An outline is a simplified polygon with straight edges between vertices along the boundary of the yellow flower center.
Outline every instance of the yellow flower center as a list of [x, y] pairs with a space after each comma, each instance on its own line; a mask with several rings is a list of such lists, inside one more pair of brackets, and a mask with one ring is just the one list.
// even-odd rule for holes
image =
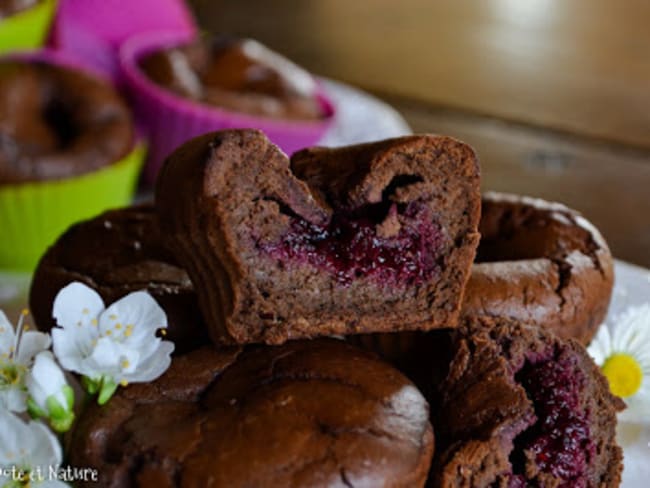
[[643, 378], [643, 373], [641, 367], [634, 357], [625, 353], [617, 353], [609, 357], [602, 366], [602, 370], [609, 383], [611, 392], [615, 395], [624, 398], [634, 395], [640, 388]]

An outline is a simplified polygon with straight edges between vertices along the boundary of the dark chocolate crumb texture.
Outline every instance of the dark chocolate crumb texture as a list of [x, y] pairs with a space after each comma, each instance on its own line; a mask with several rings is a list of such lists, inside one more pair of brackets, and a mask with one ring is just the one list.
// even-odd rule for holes
[[294, 341], [279, 347], [254, 347], [240, 353], [237, 348], [217, 350], [207, 347], [176, 358], [167, 372], [153, 383], [132, 385], [118, 391], [105, 407], [88, 404], [71, 435], [70, 461], [73, 466], [96, 468], [101, 479], [87, 485], [101, 487], [164, 486], [297, 488], [322, 486], [332, 487], [415, 488], [424, 486], [433, 454], [433, 435], [426, 401], [409, 380], [396, 370], [372, 356], [339, 340], [324, 339], [312, 341]]
[[477, 230], [480, 210], [479, 168], [472, 148], [451, 138], [427, 135], [406, 137], [337, 149], [313, 148], [297, 152], [290, 160], [258, 130], [233, 130], [207, 134], [189, 141], [167, 158], [156, 187], [156, 202], [166, 243], [189, 273], [199, 296], [200, 305], [214, 341], [224, 344], [260, 342], [281, 343], [289, 339], [328, 335], [451, 327], [455, 326], [464, 289], [479, 238]]
[[622, 401], [610, 394], [607, 381], [582, 347], [572, 340], [564, 341], [543, 328], [525, 325], [510, 319], [470, 319], [452, 333], [454, 356], [447, 376], [440, 386], [438, 406], [433, 416], [441, 453], [432, 472], [431, 486], [447, 488], [458, 487], [476, 488], [487, 487], [519, 488], [524, 487], [592, 488], [615, 487], [619, 485], [622, 467], [622, 452], [615, 442], [616, 412], [623, 407]]

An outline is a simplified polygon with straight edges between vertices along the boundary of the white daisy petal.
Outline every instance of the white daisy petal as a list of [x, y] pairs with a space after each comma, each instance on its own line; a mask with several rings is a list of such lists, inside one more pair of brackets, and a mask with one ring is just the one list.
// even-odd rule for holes
[[104, 309], [104, 304], [99, 294], [89, 287], [79, 282], [73, 282], [60, 290], [55, 299], [53, 307], [53, 316], [60, 327], [67, 328], [77, 327], [80, 322], [83, 325], [89, 325], [92, 320], [97, 318]]
[[587, 350], [594, 360], [601, 367], [606, 358], [609, 354], [611, 350], [611, 338], [608, 327], [604, 323], [600, 328], [596, 336], [592, 341]]

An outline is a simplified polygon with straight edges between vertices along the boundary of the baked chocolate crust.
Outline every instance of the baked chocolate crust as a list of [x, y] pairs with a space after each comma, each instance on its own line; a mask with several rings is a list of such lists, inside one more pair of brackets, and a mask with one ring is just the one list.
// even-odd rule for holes
[[481, 222], [479, 228], [481, 235], [477, 256], [466, 288], [462, 311], [463, 316], [504, 316], [545, 327], [563, 338], [573, 338], [585, 345], [590, 342], [606, 315], [613, 287], [613, 259], [606, 243], [596, 228], [577, 212], [562, 205], [528, 197], [487, 192], [483, 197]]
[[267, 488], [282, 487], [329, 486], [424, 487], [433, 452], [433, 438], [426, 401], [414, 386], [397, 371], [373, 356], [337, 340], [293, 341], [279, 347], [251, 348], [238, 355], [237, 350], [220, 351], [204, 348], [174, 359], [171, 367], [161, 378], [150, 384], [132, 385], [119, 390], [106, 406], [88, 405], [71, 434], [69, 457], [72, 465], [97, 468], [101, 480], [92, 486], [200, 486], [225, 487], [263, 486]]
[[456, 488], [547, 486], [597, 488], [619, 486], [622, 467], [622, 451], [615, 441], [616, 412], [623, 407], [623, 402], [610, 394], [607, 381], [582, 347], [574, 340], [564, 341], [543, 328], [524, 325], [508, 318], [485, 318], [467, 320], [461, 327], [451, 332], [454, 355], [446, 377], [439, 387], [433, 418], [440, 452], [432, 472], [431, 487]]
[[40, 61], [5, 60], [0, 62], [0, 185], [73, 177], [96, 170], [120, 160], [134, 147], [134, 128], [128, 107], [110, 84], [81, 71]]
[[225, 344], [259, 342], [280, 343], [290, 339], [328, 335], [453, 327], [457, 320], [464, 287], [479, 237], [476, 231], [480, 207], [478, 164], [470, 147], [455, 140], [437, 136], [412, 136], [346, 148], [305, 150], [294, 155], [291, 161], [258, 130], [234, 130], [207, 134], [187, 142], [168, 158], [159, 176], [156, 191], [156, 204], [167, 244], [187, 270], [197, 290], [202, 311], [214, 342]]
[[163, 246], [156, 213], [150, 204], [132, 207], [108, 211], [92, 219], [74, 225], [52, 245], [41, 259], [34, 274], [30, 291], [30, 305], [37, 327], [41, 330], [48, 331], [56, 325], [52, 315], [52, 307], [57, 293], [65, 286], [74, 281], [81, 282], [97, 291], [107, 305], [134, 291], [147, 290], [166, 312], [168, 320], [167, 338], [176, 344], [176, 352], [182, 352], [209, 341], [200, 313], [194, 288], [189, 278], [173, 256]]

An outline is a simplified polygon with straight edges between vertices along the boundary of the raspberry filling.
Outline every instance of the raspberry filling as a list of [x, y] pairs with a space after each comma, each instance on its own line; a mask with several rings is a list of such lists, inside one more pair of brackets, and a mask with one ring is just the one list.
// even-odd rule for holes
[[577, 358], [567, 349], [559, 349], [554, 359], [548, 360], [527, 361], [515, 376], [515, 380], [525, 389], [528, 396], [533, 403], [536, 417], [536, 421], [514, 439], [514, 447], [511, 459], [513, 470], [509, 484], [509, 488], [516, 488], [527, 486], [525, 479], [526, 463], [533, 461], [539, 471], [550, 474], [561, 480], [559, 487], [586, 488], [588, 484], [587, 471], [588, 466], [595, 453], [595, 446], [590, 436], [589, 413], [580, 404], [580, 398], [584, 389], [584, 377], [577, 364]]
[[417, 202], [406, 205], [380, 203], [362, 207], [349, 212], [337, 211], [326, 225], [316, 225], [296, 216], [291, 217], [290, 229], [278, 242], [261, 246], [263, 250], [276, 258], [309, 264], [332, 274], [340, 284], [349, 285], [355, 278], [370, 277], [383, 284], [394, 285], [411, 285], [424, 283], [440, 269], [437, 260], [442, 243], [442, 233], [440, 227], [431, 217], [427, 208]]

